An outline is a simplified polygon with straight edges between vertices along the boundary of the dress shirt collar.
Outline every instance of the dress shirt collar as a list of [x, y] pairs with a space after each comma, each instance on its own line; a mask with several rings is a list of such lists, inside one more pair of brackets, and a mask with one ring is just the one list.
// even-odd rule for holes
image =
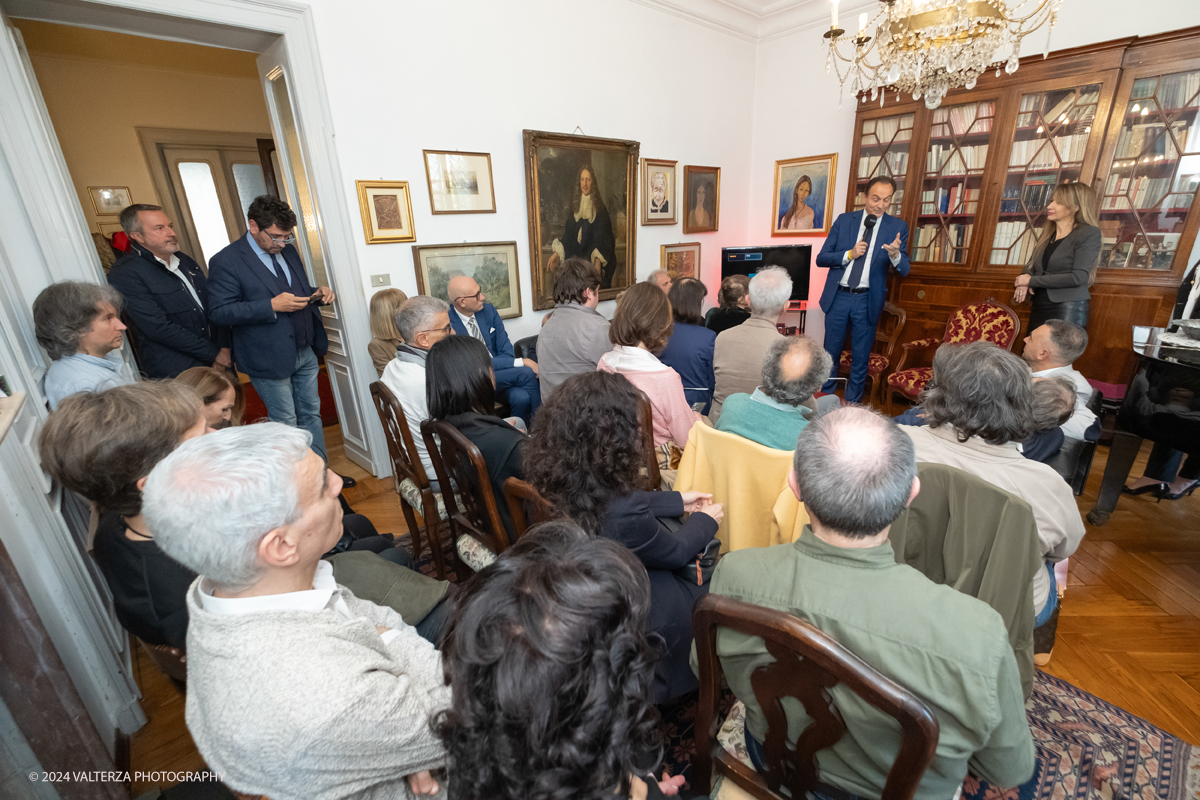
[[1032, 377], [1048, 377], [1058, 375], [1068, 375], [1073, 372], [1073, 365], [1066, 365], [1058, 367], [1033, 372]]
[[69, 363], [99, 366], [118, 373], [124, 364], [121, 348], [116, 348], [103, 357], [98, 357], [79, 352], [63, 357], [61, 361]]
[[253, 252], [262, 260], [269, 263], [271, 254], [268, 253], [259, 246], [253, 235], [247, 232], [246, 239]]
[[803, 406], [793, 406], [777, 402], [762, 391], [761, 387], [757, 387], [751, 395], [751, 399], [768, 406], [790, 413], [799, 413], [807, 418], [809, 409]]
[[845, 548], [832, 545], [817, 537], [810, 525], [804, 525], [801, 536], [792, 544], [795, 548], [812, 558], [848, 567], [866, 569], [882, 569], [897, 566], [893, 546], [889, 540], [872, 548]]
[[[454, 313], [457, 314], [465, 329], [469, 330], [468, 324], [471, 319], [476, 318], [476, 314], [469, 315], [465, 315], [456, 307], [452, 305], [451, 308]], [[482, 326], [479, 327], [482, 334]], [[476, 323], [478, 326], [478, 319], [476, 319]]]
[[1000, 445], [989, 444], [982, 439], [972, 436], [965, 442], [958, 442], [957, 434], [952, 426], [946, 425], [936, 428], [925, 426], [913, 430], [924, 430], [948, 445], [967, 448], [977, 453], [1001, 459], [1012, 459], [1019, 460], [1023, 459], [1018, 442], [1011, 442]]
[[652, 372], [669, 370], [655, 355], [639, 347], [631, 346], [615, 345], [612, 350], [602, 356], [601, 360], [615, 371], [628, 372]]
[[229, 615], [268, 611], [292, 610], [318, 612], [329, 606], [332, 597], [337, 588], [332, 566], [323, 560], [318, 563], [313, 582], [313, 589], [272, 595], [240, 598], [225, 598], [213, 596], [210, 582], [206, 579], [201, 582], [199, 594], [203, 609], [215, 615]]

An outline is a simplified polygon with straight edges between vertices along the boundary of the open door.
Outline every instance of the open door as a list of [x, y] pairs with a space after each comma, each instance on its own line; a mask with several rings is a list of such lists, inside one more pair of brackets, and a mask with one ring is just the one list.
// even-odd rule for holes
[[315, 285], [329, 286], [340, 298], [333, 305], [322, 307], [321, 311], [330, 344], [325, 363], [340, 419], [345, 456], [369, 471], [373, 471], [362, 410], [370, 405], [359, 402], [358, 385], [353, 367], [347, 352], [344, 319], [339, 313], [344, 292], [354, 291], [356, 287], [338, 286], [331, 270], [327, 269], [329, 251], [324, 242], [321, 210], [312, 190], [307, 167], [311, 162], [306, 151], [304, 133], [296, 123], [294, 89], [289, 78], [292, 73], [282, 37], [263, 52], [257, 59], [277, 149], [279, 171], [276, 176], [279, 191], [297, 214], [297, 243], [310, 278]]

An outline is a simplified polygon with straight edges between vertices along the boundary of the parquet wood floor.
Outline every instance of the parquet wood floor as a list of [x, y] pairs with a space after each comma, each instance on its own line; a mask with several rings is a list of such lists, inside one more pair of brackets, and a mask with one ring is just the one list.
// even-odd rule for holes
[[[1200, 744], [1200, 496], [1159, 503], [1147, 495], [1122, 497], [1107, 526], [1087, 526], [1087, 536], [1070, 562], [1070, 576], [1059, 624], [1056, 649], [1046, 671], [1152, 722], [1188, 742]], [[184, 725], [183, 698], [139, 650], [135, 669], [149, 723], [131, 738], [131, 771], [200, 769], [202, 762]], [[378, 480], [344, 457], [339, 426], [325, 429], [331, 468], [356, 479], [359, 485], [344, 492], [354, 509], [370, 517], [381, 532], [405, 533], [407, 528], [389, 477]], [[1105, 466], [1107, 447], [1098, 448], [1085, 493], [1077, 499], [1081, 515], [1092, 508]], [[1150, 448], [1145, 444], [1132, 474], [1140, 475]], [[133, 785], [134, 796], [152, 786]]]

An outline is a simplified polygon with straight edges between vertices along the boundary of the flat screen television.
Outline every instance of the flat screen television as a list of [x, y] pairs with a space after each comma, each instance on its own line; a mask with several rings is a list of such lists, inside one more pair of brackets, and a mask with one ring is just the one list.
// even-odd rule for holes
[[746, 275], [751, 277], [761, 269], [770, 266], [778, 266], [787, 270], [793, 281], [792, 300], [807, 300], [809, 292], [809, 277], [812, 255], [812, 244], [796, 245], [722, 248], [721, 274], [722, 280], [732, 275]]

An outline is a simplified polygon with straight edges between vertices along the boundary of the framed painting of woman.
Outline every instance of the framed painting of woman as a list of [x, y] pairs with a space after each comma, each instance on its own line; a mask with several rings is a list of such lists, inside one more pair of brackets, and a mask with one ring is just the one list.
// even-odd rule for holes
[[612, 299], [631, 284], [635, 274], [637, 181], [639, 142], [524, 130], [524, 142], [532, 282], [535, 310], [554, 308], [553, 287], [557, 266], [570, 257], [582, 257], [592, 262], [601, 274], [600, 299]]
[[685, 199], [683, 233], [713, 232], [718, 230], [719, 218], [720, 167], [689, 166], [684, 167], [684, 191]]
[[832, 222], [837, 158], [835, 154], [775, 161], [772, 223], [772, 236], [827, 235]]

